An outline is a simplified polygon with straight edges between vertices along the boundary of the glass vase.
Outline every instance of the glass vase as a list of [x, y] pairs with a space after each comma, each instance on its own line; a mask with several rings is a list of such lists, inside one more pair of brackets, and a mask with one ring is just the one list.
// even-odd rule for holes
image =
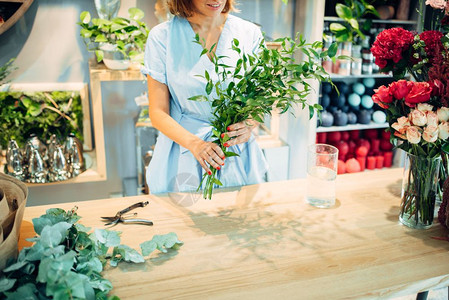
[[401, 203], [399, 218], [401, 223], [411, 228], [420, 229], [426, 229], [431, 227], [434, 219], [435, 204], [437, 196], [441, 157], [432, 158], [417, 156], [407, 153], [406, 154], [402, 184]]
[[103, 19], [110, 20], [116, 17], [118, 13], [121, 4], [121, 0], [96, 0], [94, 1], [96, 9], [96, 10], [98, 14], [99, 18]]
[[444, 183], [449, 174], [449, 155], [446, 153], [442, 152], [441, 155], [441, 159], [439, 176], [438, 183], [438, 192], [436, 202], [436, 206], [438, 206], [441, 204], [443, 195], [444, 187]]

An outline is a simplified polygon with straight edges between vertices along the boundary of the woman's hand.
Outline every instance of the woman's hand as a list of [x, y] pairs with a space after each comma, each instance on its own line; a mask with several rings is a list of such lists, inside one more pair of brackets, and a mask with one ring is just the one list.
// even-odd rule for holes
[[231, 125], [227, 127], [227, 132], [222, 134], [222, 138], [225, 134], [231, 139], [224, 143], [224, 147], [228, 147], [247, 142], [250, 139], [252, 131], [258, 124], [259, 123], [253, 120], [245, 120], [245, 121], [237, 123]]
[[198, 161], [205, 171], [210, 175], [212, 174], [211, 169], [210, 171], [210, 166], [218, 170], [224, 165], [225, 156], [220, 146], [215, 143], [211, 142], [207, 142], [202, 140], [198, 140], [198, 142], [194, 143], [190, 150], [191, 152]]

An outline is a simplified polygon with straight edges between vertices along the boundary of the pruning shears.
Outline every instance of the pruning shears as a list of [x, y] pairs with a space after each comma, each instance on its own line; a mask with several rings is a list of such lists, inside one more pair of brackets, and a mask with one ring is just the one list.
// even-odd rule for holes
[[[153, 225], [153, 222], [149, 220], [137, 218], [130, 218], [124, 215], [128, 212], [136, 208], [143, 207], [144, 207], [149, 204], [149, 200], [144, 202], [139, 202], [132, 205], [124, 209], [117, 212], [115, 216], [111, 217], [101, 217], [105, 222], [107, 221], [109, 222], [105, 224], [105, 226], [109, 225], [113, 225], [114, 226], [120, 222], [122, 223], [129, 224], [138, 224], [149, 225], [149, 226]], [[131, 215], [136, 217], [137, 212]]]

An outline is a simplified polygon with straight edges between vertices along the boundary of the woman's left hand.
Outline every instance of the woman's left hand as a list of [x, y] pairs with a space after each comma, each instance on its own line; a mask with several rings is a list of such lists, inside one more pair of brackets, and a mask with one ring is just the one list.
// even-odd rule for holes
[[233, 145], [241, 144], [246, 142], [250, 139], [252, 131], [256, 127], [258, 123], [256, 121], [252, 120], [245, 120], [245, 121], [233, 124], [229, 126], [228, 126], [227, 130], [229, 130], [225, 133], [230, 139], [223, 145], [226, 147], [235, 146]]

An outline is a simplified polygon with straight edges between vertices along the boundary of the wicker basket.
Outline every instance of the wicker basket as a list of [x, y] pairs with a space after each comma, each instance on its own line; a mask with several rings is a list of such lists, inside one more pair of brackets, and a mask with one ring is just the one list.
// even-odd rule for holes
[[0, 230], [2, 237], [0, 240], [0, 270], [3, 270], [8, 259], [17, 257], [18, 252], [18, 241], [20, 229], [26, 204], [28, 193], [28, 189], [24, 183], [8, 175], [0, 173], [0, 226], [2, 230]]

